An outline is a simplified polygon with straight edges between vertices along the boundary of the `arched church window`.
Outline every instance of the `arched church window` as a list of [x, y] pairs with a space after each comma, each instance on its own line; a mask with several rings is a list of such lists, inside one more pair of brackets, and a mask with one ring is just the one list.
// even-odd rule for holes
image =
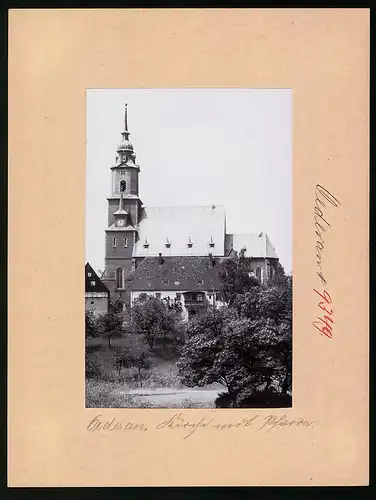
[[256, 278], [260, 281], [261, 281], [262, 275], [262, 271], [260, 267], [257, 267], [256, 270]]
[[122, 268], [118, 268], [116, 271], [116, 288], [123, 288], [123, 270]]
[[126, 182], [125, 180], [121, 180], [120, 183], [120, 191], [122, 192], [126, 191]]

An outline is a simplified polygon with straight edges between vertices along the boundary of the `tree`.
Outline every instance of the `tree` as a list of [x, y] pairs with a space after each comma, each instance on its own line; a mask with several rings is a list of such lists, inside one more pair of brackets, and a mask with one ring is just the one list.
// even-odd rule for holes
[[244, 252], [241, 252], [239, 257], [224, 259], [218, 266], [218, 275], [222, 285], [222, 294], [224, 301], [227, 305], [231, 306], [236, 297], [237, 294], [242, 294], [254, 287], [259, 286], [259, 282], [252, 274], [251, 263], [252, 259], [244, 256]]
[[[268, 284], [253, 288], [248, 292], [242, 295], [238, 294], [234, 300], [233, 305], [240, 317], [250, 319], [257, 322], [258, 328], [261, 335], [267, 321], [274, 326], [276, 334], [274, 342], [268, 347], [267, 352], [260, 350], [260, 359], [264, 356], [263, 365], [273, 363], [273, 376], [281, 388], [282, 393], [286, 394], [291, 391], [292, 377], [292, 276], [288, 276], [284, 274], [282, 266], [281, 265], [278, 274]], [[271, 377], [267, 385], [267, 389], [270, 385]]]
[[118, 337], [122, 335], [122, 323], [123, 321], [122, 314], [117, 314], [110, 311], [98, 317], [98, 329], [101, 335], [108, 337], [108, 346], [111, 350], [111, 337]]
[[152, 349], [156, 338], [161, 337], [165, 340], [169, 335], [176, 336], [180, 326], [180, 319], [181, 315], [173, 308], [169, 308], [165, 302], [152, 296], [145, 294], [141, 294], [135, 301], [132, 310], [132, 322], [133, 330], [136, 334], [143, 335], [151, 350]]
[[222, 355], [225, 347], [225, 338], [224, 334], [225, 326], [236, 318], [231, 310], [224, 308], [220, 309], [208, 309], [205, 315], [200, 315], [188, 324], [186, 341], [184, 345], [180, 359], [177, 364], [179, 376], [184, 384], [190, 387], [204, 385], [218, 382], [225, 386], [231, 393], [231, 385], [229, 377], [229, 365], [232, 360], [228, 357]]
[[98, 326], [93, 311], [85, 311], [85, 338], [92, 338], [98, 335]]
[[131, 362], [133, 366], [135, 366], [138, 371], [138, 379], [140, 383], [140, 386], [142, 386], [142, 372], [143, 370], [147, 370], [149, 369], [151, 365], [150, 354], [150, 350], [144, 348], [136, 352], [132, 353]]
[[203, 385], [219, 381], [228, 390], [225, 394], [226, 405], [238, 407], [254, 405], [256, 400], [261, 404], [270, 404], [273, 399], [280, 405], [279, 393], [286, 395], [286, 402], [290, 404], [288, 393], [291, 389], [292, 327], [292, 277], [287, 277], [276, 282], [257, 286], [253, 284], [242, 293], [232, 293], [229, 307], [218, 310], [210, 310], [203, 316], [188, 325], [187, 337], [178, 366], [178, 371], [183, 383], [188, 386]]
[[113, 363], [118, 371], [119, 376], [122, 368], [131, 367], [137, 368], [138, 372], [138, 377], [141, 382], [142, 370], [146, 370], [150, 368], [151, 364], [150, 356], [151, 356], [150, 350], [143, 347], [143, 348], [136, 350], [131, 351], [126, 349], [119, 353], [114, 353]]
[[277, 285], [286, 285], [287, 281], [292, 276], [287, 276], [285, 273], [283, 266], [278, 262], [274, 265], [274, 271], [273, 276], [270, 281], [270, 284]]

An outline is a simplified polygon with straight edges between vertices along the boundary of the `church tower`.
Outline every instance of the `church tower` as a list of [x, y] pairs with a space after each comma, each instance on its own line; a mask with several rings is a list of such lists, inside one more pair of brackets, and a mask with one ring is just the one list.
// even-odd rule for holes
[[130, 304], [129, 277], [134, 267], [133, 251], [136, 242], [142, 203], [138, 195], [139, 187], [139, 175], [140, 169], [136, 162], [136, 157], [133, 146], [129, 139], [130, 134], [128, 130], [127, 103], [125, 104], [124, 119], [124, 130], [121, 134], [123, 138], [117, 148], [115, 165], [111, 166], [111, 194], [108, 198], [108, 227], [105, 231], [106, 235], [105, 242], [105, 272], [102, 280], [110, 290], [110, 297], [111, 303]]

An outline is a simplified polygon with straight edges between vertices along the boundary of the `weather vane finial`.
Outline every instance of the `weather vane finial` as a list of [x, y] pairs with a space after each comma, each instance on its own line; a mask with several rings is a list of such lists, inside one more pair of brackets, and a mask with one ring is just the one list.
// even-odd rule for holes
[[125, 113], [124, 117], [125, 123], [124, 121], [125, 125], [125, 131], [128, 131], [127, 118], [127, 109], [128, 103], [126, 102], [124, 103], [125, 109], [124, 113]]

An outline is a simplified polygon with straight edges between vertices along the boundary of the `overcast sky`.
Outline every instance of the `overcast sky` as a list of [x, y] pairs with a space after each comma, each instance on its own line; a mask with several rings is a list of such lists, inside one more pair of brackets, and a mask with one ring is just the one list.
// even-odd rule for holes
[[115, 163], [116, 148], [121, 139], [121, 132], [124, 128], [124, 103], [128, 102], [128, 126], [136, 155], [136, 162], [141, 166], [139, 195], [145, 205], [156, 206], [195, 205], [225, 205], [227, 213], [227, 233], [267, 232], [286, 271], [292, 271], [292, 94], [290, 89], [135, 89], [89, 89], [87, 93], [87, 137], [86, 260], [97, 270], [104, 270], [104, 231], [107, 226], [107, 197], [110, 193], [110, 166]]

